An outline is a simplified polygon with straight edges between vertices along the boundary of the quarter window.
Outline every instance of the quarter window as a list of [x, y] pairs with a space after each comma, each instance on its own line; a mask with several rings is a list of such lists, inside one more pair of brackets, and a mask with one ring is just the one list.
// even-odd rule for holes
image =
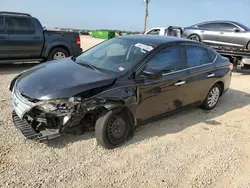
[[157, 54], [149, 61], [147, 66], [146, 71], [160, 71], [163, 73], [168, 73], [183, 69], [182, 68], [182, 48], [180, 47], [172, 47], [164, 50]]
[[186, 46], [187, 63], [187, 67], [189, 68], [206, 64], [211, 63], [213, 62], [216, 56], [212, 51], [208, 51], [208, 50], [202, 47], [196, 46]]
[[4, 17], [2, 16], [0, 16], [0, 34], [3, 34], [5, 29], [4, 22]]
[[33, 24], [30, 19], [29, 19], [22, 17], [9, 17], [8, 19], [7, 17], [8, 33], [11, 34], [31, 34], [35, 33], [35, 29]]

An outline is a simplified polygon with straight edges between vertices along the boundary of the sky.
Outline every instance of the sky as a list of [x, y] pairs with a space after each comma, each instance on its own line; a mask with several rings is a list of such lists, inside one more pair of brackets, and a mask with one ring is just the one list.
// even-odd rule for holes
[[[144, 24], [145, 8], [144, 0], [63, 0], [0, 0], [2, 11], [14, 11], [30, 13], [33, 16], [39, 19], [43, 26], [50, 27], [61, 27], [83, 29], [113, 29], [139, 31], [143, 31]], [[154, 27], [165, 27], [171, 25], [179, 26], [183, 27], [192, 25], [203, 21], [214, 20], [230, 20], [240, 22], [250, 27], [250, 0], [151, 0], [149, 6], [149, 12], [148, 25], [147, 29]]]

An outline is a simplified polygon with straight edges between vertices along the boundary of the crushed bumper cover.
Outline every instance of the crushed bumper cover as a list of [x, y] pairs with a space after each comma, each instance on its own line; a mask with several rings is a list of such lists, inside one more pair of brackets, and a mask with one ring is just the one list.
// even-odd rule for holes
[[41, 142], [44, 141], [55, 138], [60, 136], [59, 132], [60, 131], [56, 129], [54, 130], [49, 130], [47, 129], [38, 133], [30, 126], [26, 120], [23, 120], [19, 118], [15, 111], [13, 111], [12, 114], [13, 121], [15, 125], [27, 139], [41, 141]]

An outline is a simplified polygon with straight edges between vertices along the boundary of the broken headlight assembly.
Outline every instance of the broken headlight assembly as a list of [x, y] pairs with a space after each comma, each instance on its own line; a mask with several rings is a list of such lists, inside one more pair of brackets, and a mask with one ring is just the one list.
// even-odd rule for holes
[[68, 99], [55, 100], [49, 101], [45, 101], [37, 103], [37, 104], [36, 108], [43, 111], [54, 113], [67, 113], [71, 112], [75, 110], [77, 110], [78, 105], [81, 101], [81, 98], [72, 97]]

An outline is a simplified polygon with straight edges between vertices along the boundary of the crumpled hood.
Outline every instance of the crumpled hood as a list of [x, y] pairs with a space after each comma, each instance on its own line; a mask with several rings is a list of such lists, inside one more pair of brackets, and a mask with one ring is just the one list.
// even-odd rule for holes
[[93, 70], [81, 65], [76, 63], [69, 58], [45, 63], [36, 66], [23, 73], [17, 80], [17, 90], [22, 94], [30, 98], [41, 100], [48, 100], [53, 99], [68, 98], [80, 93], [96, 88], [110, 85], [116, 80], [116, 75], [103, 73], [98, 71]]

